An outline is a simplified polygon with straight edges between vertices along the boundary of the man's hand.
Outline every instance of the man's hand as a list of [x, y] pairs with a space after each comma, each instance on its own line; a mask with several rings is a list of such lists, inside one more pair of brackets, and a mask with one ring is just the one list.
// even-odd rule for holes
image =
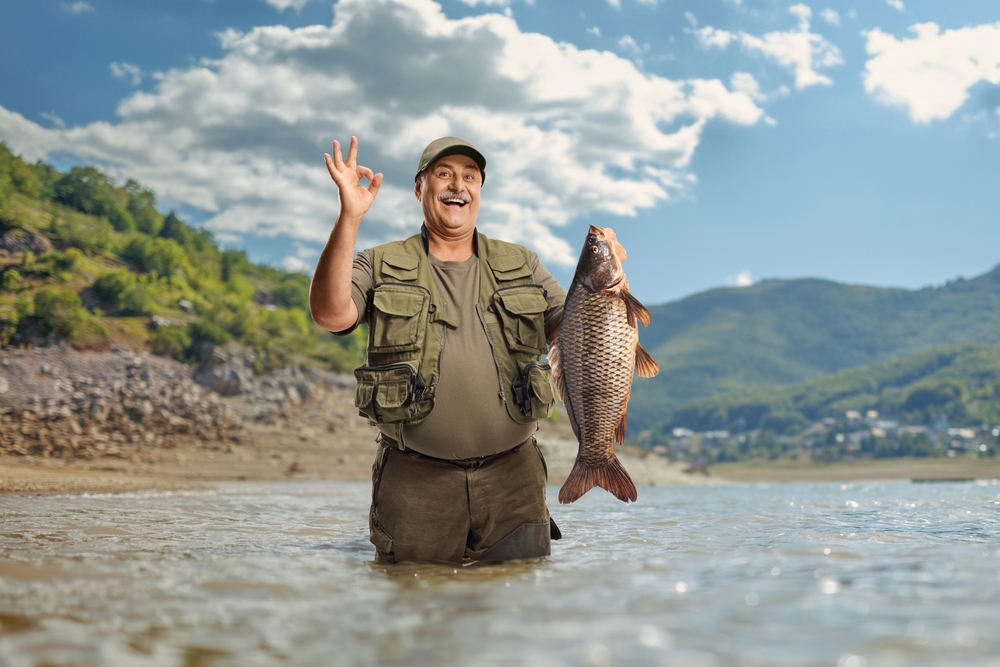
[[[325, 162], [331, 177], [339, 189], [341, 207], [340, 219], [347, 219], [357, 224], [370, 208], [380, 188], [383, 177], [382, 173], [374, 174], [371, 169], [357, 164], [358, 141], [356, 137], [352, 136], [346, 160], [342, 156], [339, 141], [333, 140], [333, 156], [324, 153]], [[370, 181], [368, 188], [360, 185], [362, 177]]]

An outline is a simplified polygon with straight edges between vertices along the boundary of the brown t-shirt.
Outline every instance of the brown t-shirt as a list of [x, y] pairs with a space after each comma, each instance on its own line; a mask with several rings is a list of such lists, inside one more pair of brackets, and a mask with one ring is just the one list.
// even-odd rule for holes
[[[446, 313], [460, 322], [457, 329], [447, 329], [440, 361], [440, 376], [433, 410], [421, 424], [403, 426], [403, 438], [407, 447], [425, 455], [445, 459], [466, 459], [486, 456], [508, 450], [525, 441], [535, 430], [535, 424], [519, 424], [511, 419], [499, 395], [499, 380], [489, 341], [476, 309], [480, 285], [479, 259], [475, 255], [463, 262], [445, 262], [428, 255], [437, 288], [445, 304]], [[546, 336], [556, 328], [561, 320], [566, 293], [532, 252], [529, 260], [535, 282], [547, 290], [548, 307], [545, 313]], [[355, 255], [352, 277], [352, 296], [359, 313], [359, 320], [351, 330], [364, 321], [367, 292], [374, 282], [370, 251], [366, 250]], [[387, 436], [394, 437], [393, 427], [379, 426]], [[493, 341], [500, 346], [504, 341]]]

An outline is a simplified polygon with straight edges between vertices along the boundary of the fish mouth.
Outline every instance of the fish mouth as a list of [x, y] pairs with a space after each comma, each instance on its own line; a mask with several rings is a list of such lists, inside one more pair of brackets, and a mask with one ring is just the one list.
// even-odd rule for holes
[[590, 224], [588, 234], [593, 234], [599, 239], [605, 240], [608, 244], [613, 254], [618, 261], [622, 263], [626, 260], [627, 254], [624, 248], [618, 240], [614, 231], [611, 227], [601, 228]]
[[460, 209], [471, 203], [471, 197], [466, 194], [449, 191], [439, 195], [438, 199], [448, 208]]

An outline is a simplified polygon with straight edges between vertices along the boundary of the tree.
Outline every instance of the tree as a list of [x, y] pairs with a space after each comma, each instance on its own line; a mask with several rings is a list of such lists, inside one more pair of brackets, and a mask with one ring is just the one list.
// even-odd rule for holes
[[127, 194], [118, 191], [110, 178], [93, 167], [73, 167], [69, 173], [61, 178], [55, 185], [55, 200], [87, 214], [106, 217], [118, 232], [133, 231], [136, 227], [135, 221], [127, 209]]

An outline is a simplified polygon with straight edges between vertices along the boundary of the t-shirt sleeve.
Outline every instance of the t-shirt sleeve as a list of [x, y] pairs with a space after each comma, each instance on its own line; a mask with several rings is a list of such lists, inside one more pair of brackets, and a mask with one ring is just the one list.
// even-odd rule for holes
[[370, 250], [366, 249], [356, 254], [353, 262], [352, 275], [352, 299], [357, 309], [358, 319], [350, 328], [334, 333], [340, 336], [349, 334], [365, 321], [367, 298], [368, 289], [374, 284], [374, 275]]
[[531, 252], [530, 259], [530, 266], [535, 282], [543, 287], [546, 291], [547, 306], [544, 317], [546, 338], [548, 338], [561, 322], [566, 294], [566, 292], [549, 272], [544, 268], [535, 252]]

